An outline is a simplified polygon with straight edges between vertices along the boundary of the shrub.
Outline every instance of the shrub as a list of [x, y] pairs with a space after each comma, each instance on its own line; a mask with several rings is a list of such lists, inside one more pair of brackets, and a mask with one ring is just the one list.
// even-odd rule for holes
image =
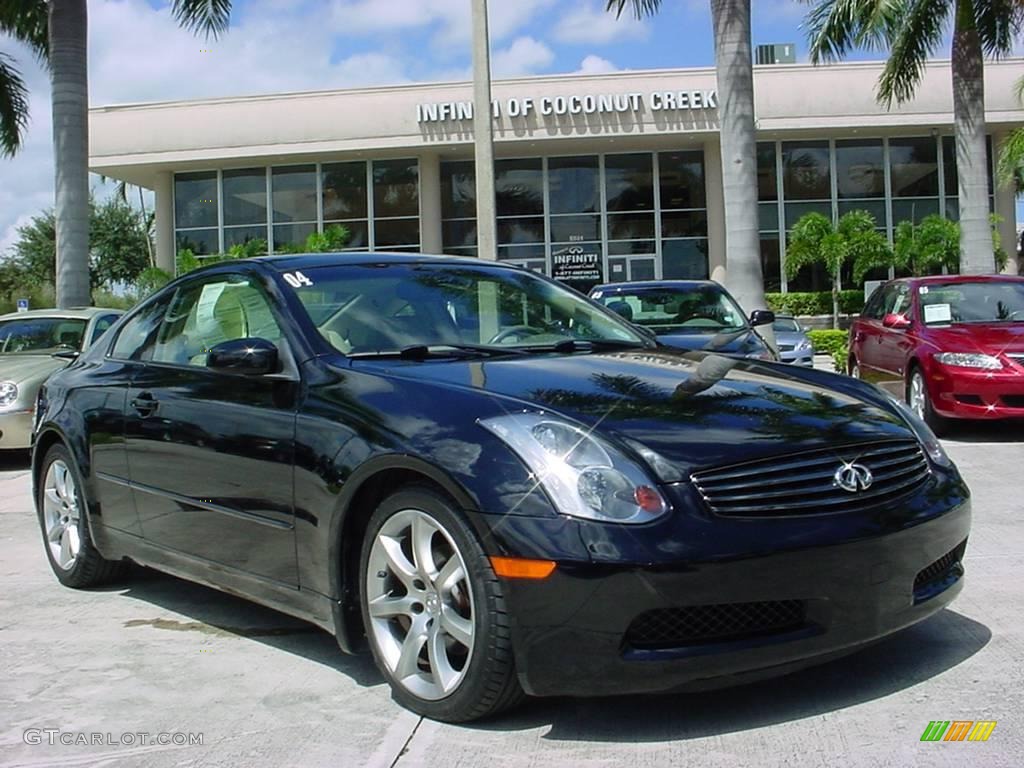
[[[828, 315], [832, 313], [832, 292], [818, 292], [766, 293], [766, 302], [771, 310], [796, 315]], [[864, 293], [862, 289], [840, 291], [839, 299], [840, 312], [847, 314], [857, 314], [863, 309], [864, 301]]]
[[847, 364], [849, 357], [849, 351], [847, 342], [845, 340], [842, 345], [833, 350], [832, 355], [834, 368], [836, 372], [843, 373], [847, 373]]
[[806, 333], [816, 354], [827, 354], [834, 355], [837, 350], [846, 346], [848, 338], [848, 332], [841, 330], [811, 330]]

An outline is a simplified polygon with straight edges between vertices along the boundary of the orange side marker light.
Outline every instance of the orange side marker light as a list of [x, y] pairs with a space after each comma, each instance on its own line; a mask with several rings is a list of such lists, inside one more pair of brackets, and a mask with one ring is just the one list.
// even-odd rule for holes
[[545, 579], [554, 572], [556, 565], [554, 561], [518, 558], [492, 556], [489, 558], [496, 575], [501, 577], [525, 579]]

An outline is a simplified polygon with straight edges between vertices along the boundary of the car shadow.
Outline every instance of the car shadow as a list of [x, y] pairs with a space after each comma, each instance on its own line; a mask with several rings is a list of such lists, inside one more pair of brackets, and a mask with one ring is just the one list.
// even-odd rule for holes
[[[238, 597], [134, 564], [125, 582], [116, 590], [124, 597], [163, 609], [148, 617], [125, 621], [126, 628], [149, 627], [163, 631], [187, 633], [202, 638], [231, 636], [256, 641], [284, 652], [302, 657], [331, 668], [364, 687], [379, 685], [385, 682], [368, 653], [355, 656], [344, 654], [331, 634], [312, 624]], [[160, 616], [163, 610], [179, 615], [179, 619]]]
[[946, 609], [930, 619], [852, 655], [782, 677], [736, 687], [696, 693], [585, 699], [539, 699], [495, 720], [469, 726], [476, 729], [514, 731], [548, 726], [542, 738], [562, 741], [649, 742], [688, 740], [744, 731], [825, 714], [891, 695], [925, 682], [966, 661], [987, 645], [992, 632], [984, 625]]
[[2, 450], [0, 453], [0, 472], [5, 471], [24, 471], [31, 469], [31, 453], [27, 450]]
[[951, 424], [942, 440], [952, 443], [1017, 443], [1024, 442], [1024, 419], [1014, 420], [984, 421], [976, 421]]

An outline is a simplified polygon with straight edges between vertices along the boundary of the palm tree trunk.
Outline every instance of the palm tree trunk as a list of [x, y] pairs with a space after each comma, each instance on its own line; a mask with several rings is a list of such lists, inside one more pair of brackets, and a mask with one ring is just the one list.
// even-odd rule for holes
[[88, 156], [87, 14], [86, 0], [50, 0], [48, 17], [54, 142], [56, 239], [56, 298], [58, 307], [87, 306], [91, 304], [88, 255], [89, 221]]
[[837, 270], [832, 279], [832, 291], [833, 313], [833, 329], [840, 329], [839, 316], [839, 300], [841, 287], [840, 280], [840, 270]]
[[[747, 312], [765, 307], [764, 284], [761, 266], [757, 201], [756, 149], [751, 40], [751, 0], [711, 0], [715, 47], [726, 231], [726, 282], [729, 290]], [[774, 347], [774, 336], [769, 325], [762, 331]]]
[[994, 254], [989, 222], [988, 169], [984, 99], [984, 57], [972, 10], [972, 3], [968, 0], [956, 0], [952, 59], [952, 75], [959, 198], [960, 243], [961, 247], [960, 270], [962, 274], [985, 274], [995, 272]]
[[137, 187], [140, 201], [140, 219], [143, 233], [145, 234], [149, 264], [150, 267], [156, 267], [155, 256], [153, 250], [152, 239], [150, 235], [150, 230], [147, 211], [144, 199], [144, 194], [143, 187]]

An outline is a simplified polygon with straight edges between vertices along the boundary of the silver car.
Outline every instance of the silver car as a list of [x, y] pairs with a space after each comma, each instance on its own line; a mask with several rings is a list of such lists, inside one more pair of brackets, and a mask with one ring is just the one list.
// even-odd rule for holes
[[123, 312], [117, 309], [99, 308], [67, 309], [44, 309], [0, 315], [0, 449], [26, 449], [30, 447], [33, 416], [38, 388], [50, 374], [68, 364], [97, 340]]
[[781, 361], [809, 367], [813, 367], [813, 346], [805, 330], [793, 316], [776, 314], [773, 329], [778, 347]]

